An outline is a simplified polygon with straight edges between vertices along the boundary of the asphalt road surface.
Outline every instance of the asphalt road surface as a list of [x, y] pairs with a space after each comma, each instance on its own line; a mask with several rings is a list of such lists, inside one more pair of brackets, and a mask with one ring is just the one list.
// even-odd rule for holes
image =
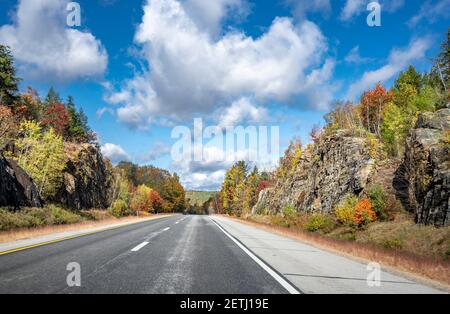
[[[386, 273], [382, 273], [383, 283], [381, 287], [368, 287], [366, 281], [366, 266], [345, 258], [307, 246], [300, 242], [289, 239], [221, 217], [195, 216], [182, 216], [178, 215], [135, 224], [21, 251], [0, 255], [0, 293], [122, 293], [126, 294], [139, 293], [228, 294], [319, 293], [437, 293], [441, 291]], [[67, 278], [74, 269], [66, 269], [72, 262], [80, 265], [80, 287], [68, 287]]]

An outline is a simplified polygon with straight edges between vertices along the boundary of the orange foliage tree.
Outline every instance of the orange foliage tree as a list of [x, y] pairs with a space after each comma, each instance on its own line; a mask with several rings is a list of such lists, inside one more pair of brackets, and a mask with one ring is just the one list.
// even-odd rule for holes
[[366, 92], [363, 94], [361, 102], [361, 110], [362, 122], [365, 127], [368, 131], [380, 136], [380, 129], [382, 122], [382, 116], [383, 108], [392, 100], [393, 96], [391, 92], [387, 92], [385, 88], [379, 83], [378, 83], [374, 89]]
[[358, 202], [358, 203], [355, 208], [355, 213], [354, 220], [357, 225], [360, 225], [369, 223], [375, 221], [377, 217], [376, 213], [373, 208], [373, 206], [370, 200], [366, 198]]
[[150, 197], [150, 201], [152, 205], [153, 210], [155, 213], [159, 213], [163, 211], [165, 206], [164, 201], [158, 192], [154, 190], [151, 190], [149, 197]]

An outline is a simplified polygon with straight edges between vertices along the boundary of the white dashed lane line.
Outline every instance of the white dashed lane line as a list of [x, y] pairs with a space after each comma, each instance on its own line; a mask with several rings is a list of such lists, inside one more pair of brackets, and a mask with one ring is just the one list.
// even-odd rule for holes
[[150, 243], [148, 242], [144, 242], [140, 244], [131, 250], [132, 252], [136, 252], [143, 248], [144, 247]]

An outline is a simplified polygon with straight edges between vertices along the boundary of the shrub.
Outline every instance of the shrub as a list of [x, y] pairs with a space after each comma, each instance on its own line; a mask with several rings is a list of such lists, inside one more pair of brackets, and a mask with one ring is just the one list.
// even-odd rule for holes
[[49, 205], [48, 204], [47, 209], [49, 212], [51, 218], [51, 223], [46, 223], [49, 224], [57, 225], [70, 224], [77, 223], [82, 221], [82, 217], [81, 216], [61, 208], [54, 205]]
[[49, 205], [43, 208], [27, 208], [17, 212], [11, 212], [5, 209], [0, 209], [0, 230], [5, 231], [20, 228], [32, 228], [47, 225], [57, 225], [77, 223], [83, 221], [83, 217], [79, 215], [53, 205]]
[[308, 231], [315, 232], [321, 230], [325, 232], [325, 233], [329, 232], [333, 229], [334, 225], [333, 219], [328, 215], [318, 213], [311, 216], [310, 216], [306, 224], [306, 228]]
[[110, 211], [104, 210], [85, 210], [80, 212], [80, 215], [87, 220], [98, 221], [106, 219], [111, 218], [112, 215]]
[[115, 217], [118, 218], [120, 218], [126, 216], [131, 215], [131, 212], [127, 205], [125, 201], [119, 199], [119, 200], [114, 201], [109, 210], [110, 214]]
[[283, 208], [282, 213], [284, 217], [291, 217], [296, 216], [297, 213], [294, 207], [295, 206], [288, 204], [290, 205], [287, 205]]
[[400, 250], [403, 248], [403, 244], [401, 240], [396, 238], [397, 239], [388, 239], [384, 240], [382, 244], [384, 248], [391, 249], [396, 249]]
[[344, 199], [335, 209], [335, 215], [339, 222], [350, 225], [354, 223], [355, 212], [355, 208], [358, 203], [358, 199], [356, 196], [352, 195], [347, 195]]
[[373, 208], [372, 204], [369, 199], [365, 198], [358, 202], [358, 203], [355, 208], [355, 212], [354, 221], [357, 225], [360, 225], [367, 224], [376, 220], [376, 214]]
[[387, 196], [382, 186], [380, 185], [372, 185], [374, 186], [370, 187], [367, 193], [370, 200], [373, 206], [373, 208], [377, 216], [383, 220], [387, 219], [387, 215], [385, 212], [387, 201]]

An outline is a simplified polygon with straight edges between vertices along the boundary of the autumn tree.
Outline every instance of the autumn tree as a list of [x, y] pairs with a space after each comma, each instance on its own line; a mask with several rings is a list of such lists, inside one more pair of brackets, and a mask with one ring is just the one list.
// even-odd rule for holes
[[60, 103], [51, 104], [46, 108], [42, 122], [42, 126], [49, 128], [53, 128], [58, 135], [63, 136], [66, 132], [66, 130], [70, 123], [69, 119], [69, 115], [66, 108], [64, 104]]
[[2, 105], [0, 105], [0, 153], [4, 148], [5, 146], [13, 140], [16, 136], [18, 131], [16, 126], [17, 122], [10, 108]]
[[239, 211], [242, 206], [239, 201], [240, 197], [242, 196], [241, 192], [243, 183], [247, 176], [248, 166], [244, 161], [240, 161], [234, 165], [226, 172], [225, 177], [220, 194], [222, 202], [222, 206], [225, 213], [231, 214], [234, 212]]
[[156, 213], [160, 213], [164, 211], [165, 206], [164, 201], [158, 192], [154, 190], [151, 190], [150, 195], [150, 201], [152, 205], [153, 211]]
[[61, 136], [57, 135], [51, 127], [48, 131], [42, 133], [41, 127], [39, 123], [32, 121], [24, 121], [20, 126], [21, 138], [15, 142], [18, 152], [16, 158], [20, 166], [28, 173], [29, 173], [37, 185], [40, 196], [46, 199], [50, 198], [55, 195], [62, 182], [64, 169], [66, 164], [66, 157], [64, 151], [63, 141]]
[[387, 92], [385, 88], [384, 89], [379, 82], [374, 89], [364, 93], [361, 100], [361, 111], [362, 121], [366, 129], [370, 132], [380, 136], [380, 133], [382, 121], [382, 113], [385, 106], [392, 98], [392, 94]]
[[43, 111], [43, 105], [36, 90], [31, 87], [27, 87], [26, 92], [20, 95], [19, 106], [18, 105], [17, 115], [19, 115], [21, 119], [26, 120], [30, 120], [39, 121], [42, 119]]
[[16, 75], [16, 70], [15, 70], [13, 57], [9, 47], [0, 44], [0, 103], [7, 106], [11, 106], [17, 98], [18, 86], [20, 79]]
[[166, 207], [165, 211], [182, 213], [187, 207], [186, 196], [185, 191], [179, 180], [178, 176], [176, 173], [166, 179], [161, 190], [161, 197], [166, 201], [165, 206]]
[[149, 212], [153, 211], [152, 204], [150, 196], [152, 190], [148, 187], [145, 185], [140, 185], [132, 195], [130, 203], [130, 208], [134, 213], [138, 215], [142, 212]]

